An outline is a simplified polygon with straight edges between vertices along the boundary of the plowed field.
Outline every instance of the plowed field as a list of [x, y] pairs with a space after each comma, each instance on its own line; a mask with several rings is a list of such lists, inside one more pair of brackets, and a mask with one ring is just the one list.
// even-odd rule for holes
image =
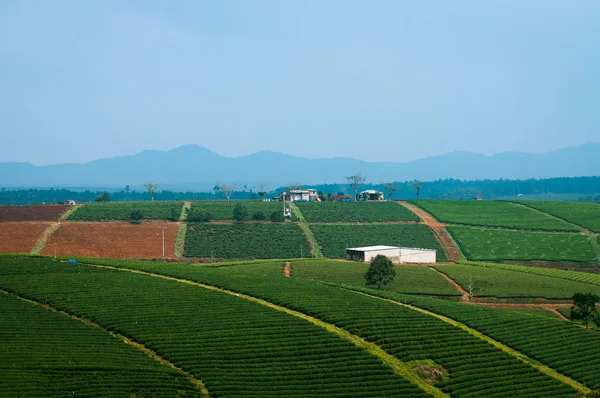
[[42, 254], [54, 254], [66, 256], [121, 258], [160, 258], [162, 254], [162, 247], [161, 226], [165, 226], [165, 257], [174, 258], [175, 242], [179, 224], [163, 222], [150, 222], [139, 224], [119, 223], [115, 222], [107, 223], [86, 223], [80, 222], [74, 223], [64, 222], [61, 226], [50, 238]]
[[33, 222], [24, 223], [6, 222], [0, 222], [0, 252], [5, 253], [28, 253], [35, 245], [38, 239], [42, 234], [44, 230], [48, 227], [49, 223]]
[[0, 222], [29, 221], [58, 221], [61, 215], [68, 210], [72, 206], [64, 205], [36, 205], [34, 206], [0, 206]]

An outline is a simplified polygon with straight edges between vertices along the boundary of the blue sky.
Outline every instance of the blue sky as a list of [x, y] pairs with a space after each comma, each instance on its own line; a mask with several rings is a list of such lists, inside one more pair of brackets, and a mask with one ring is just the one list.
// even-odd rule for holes
[[0, 161], [29, 161], [35, 164], [90, 161], [97, 158], [128, 154], [147, 149], [169, 149], [186, 144], [198, 144], [226, 156], [238, 156], [269, 149], [307, 158], [346, 156], [367, 160], [405, 161], [460, 150], [490, 154], [505, 151], [541, 152], [600, 140], [600, 1], [533, 0], [495, 1], [353, 1], [349, 0], [123, 1], [3, 0], [0, 7]]

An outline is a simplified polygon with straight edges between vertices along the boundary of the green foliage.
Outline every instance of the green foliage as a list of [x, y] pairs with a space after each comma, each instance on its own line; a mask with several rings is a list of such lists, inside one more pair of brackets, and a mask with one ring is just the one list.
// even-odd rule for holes
[[266, 215], [263, 212], [259, 211], [252, 214], [252, 220], [257, 221], [263, 221], [267, 219]]
[[[488, 263], [475, 263], [471, 262], [469, 265], [485, 267], [498, 269], [502, 269], [530, 274], [547, 276], [564, 280], [580, 282], [591, 285], [600, 286], [600, 275], [589, 273], [555, 269], [550, 268], [532, 267], [508, 264]], [[527, 276], [523, 276], [523, 278], [527, 278]]]
[[540, 210], [584, 227], [597, 233], [600, 233], [600, 204], [596, 203], [583, 202], [549, 201], [521, 201], [520, 203]]
[[143, 212], [142, 214], [141, 210], [138, 209], [133, 211], [132, 211], [129, 218], [132, 223], [139, 223], [143, 218]]
[[258, 212], [261, 212], [265, 214], [269, 214], [276, 210], [282, 212], [282, 203], [255, 201], [232, 201], [228, 202], [224, 201], [194, 201], [191, 205], [191, 209], [200, 211], [209, 212], [213, 215], [213, 220], [221, 221], [222, 220], [234, 220], [233, 215], [234, 208], [238, 204], [242, 204], [247, 210], [249, 214], [254, 214]]
[[373, 245], [382, 245], [437, 249], [437, 261], [445, 260], [445, 255], [431, 231], [427, 226], [420, 224], [389, 224], [367, 225], [326, 225], [312, 224], [311, 229], [325, 256], [331, 258], [346, 258], [346, 247], [359, 247]]
[[567, 233], [549, 233], [491, 229], [468, 227], [451, 226], [447, 228], [457, 242], [468, 259], [476, 261], [491, 261], [504, 260], [527, 261], [559, 261], [592, 262], [596, 260], [596, 255], [588, 238], [584, 235]]
[[157, 220], [166, 220], [177, 221], [184, 202], [151, 202], [128, 202], [87, 204], [76, 209], [68, 218], [69, 221], [127, 221], [131, 219], [132, 212], [139, 211], [143, 214], [143, 219]]
[[393, 265], [391, 260], [387, 257], [383, 255], [377, 255], [371, 262], [368, 271], [365, 273], [364, 278], [367, 285], [375, 285], [379, 289], [385, 286], [395, 278], [396, 272]]
[[[105, 396], [117, 397], [142, 396], [176, 396], [180, 394], [191, 397], [202, 396], [185, 376], [179, 374], [169, 367], [158, 362], [130, 345], [126, 345], [106, 332], [73, 319], [66, 315], [51, 311], [5, 294], [0, 294], [0, 341], [4, 342], [0, 353], [0, 397], [26, 396], [30, 397]], [[25, 258], [17, 263], [26, 267], [30, 261]]]
[[578, 292], [573, 295], [573, 305], [571, 308], [571, 319], [578, 320], [582, 320], [587, 329], [590, 322], [597, 323], [600, 319], [600, 312], [597, 307], [597, 305], [600, 301], [600, 296], [592, 293], [582, 293]]
[[276, 223], [285, 221], [285, 218], [282, 212], [283, 211], [277, 210], [271, 213], [269, 218], [271, 222], [276, 222]]
[[500, 201], [481, 201], [421, 200], [413, 203], [430, 213], [441, 222], [479, 226], [487, 226], [554, 231], [578, 231], [578, 229], [561, 220], [557, 220], [522, 206]]
[[185, 244], [184, 256], [225, 259], [277, 258], [296, 258], [302, 255], [306, 257], [310, 256], [308, 243], [300, 228], [296, 224], [288, 223], [283, 224], [243, 223], [236, 223], [231, 225], [213, 224], [189, 224]]
[[[183, 283], [133, 273], [98, 269], [86, 266], [52, 262], [48, 259], [23, 258], [15, 260], [0, 259], [0, 287], [13, 290], [35, 300], [40, 300], [95, 321], [105, 328], [115, 329], [147, 347], [204, 382], [212, 396], [265, 397], [297, 396], [306, 397], [349, 397], [354, 398], [387, 396], [425, 398], [427, 394], [396, 374], [376, 357], [316, 325], [293, 316], [238, 297]], [[105, 358], [122, 372], [103, 380], [105, 367], [91, 367], [86, 375], [97, 375], [98, 381], [87, 388], [99, 388], [88, 396], [127, 396], [119, 391], [138, 388], [140, 396], [175, 396], [180, 395], [167, 389], [175, 383], [167, 384], [174, 376], [151, 371], [162, 366], [157, 362], [145, 372], [126, 367], [133, 362], [113, 348], [104, 355], [102, 349], [111, 338], [106, 332], [98, 347], [95, 340], [89, 339], [81, 354], [74, 352], [76, 359], [83, 357], [88, 363], [97, 358]], [[44, 369], [50, 377], [57, 371], [74, 369], [69, 356], [61, 353], [58, 358], [40, 356], [51, 367]], [[35, 356], [38, 348], [23, 344], [14, 352], [11, 343], [20, 337], [9, 330], [11, 348], [0, 350], [0, 354]], [[35, 340], [44, 345], [45, 332], [33, 322], [27, 326], [36, 328]], [[0, 366], [11, 369], [11, 375], [25, 374], [26, 369], [12, 368], [12, 362], [3, 362]], [[181, 395], [193, 396], [186, 384], [182, 383]], [[9, 319], [14, 317], [12, 311], [1, 311], [0, 316]], [[133, 349], [113, 338], [124, 352]], [[6, 375], [3, 371], [1, 387], [5, 384]], [[69, 387], [69, 380], [65, 378], [62, 383]]]
[[195, 208], [197, 209], [188, 209], [186, 218], [188, 222], [208, 222], [212, 220], [213, 219], [212, 215], [209, 211], [205, 211]]
[[467, 290], [471, 277], [478, 296], [507, 297], [536, 297], [552, 299], [570, 299], [574, 293], [581, 291], [592, 291], [600, 293], [600, 286], [595, 286], [584, 283], [547, 276], [521, 272], [514, 270], [501, 268], [460, 264], [454, 265], [442, 265], [435, 268], [454, 280]]
[[404, 221], [420, 221], [416, 215], [397, 203], [391, 202], [356, 202], [352, 203], [342, 202], [298, 202], [296, 204], [308, 222], [381, 222]]
[[95, 200], [97, 202], [109, 202], [110, 200], [110, 195], [107, 191], [104, 192], [96, 197]]
[[247, 220], [249, 216], [249, 212], [247, 208], [243, 205], [241, 203], [237, 203], [234, 207], [233, 212], [233, 219], [237, 221], [242, 221]]

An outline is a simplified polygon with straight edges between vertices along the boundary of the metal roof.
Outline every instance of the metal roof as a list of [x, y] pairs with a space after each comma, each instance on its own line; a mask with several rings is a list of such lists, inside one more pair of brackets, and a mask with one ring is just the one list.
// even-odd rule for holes
[[376, 246], [371, 246], [355, 248], [348, 248], [345, 250], [364, 251], [376, 251], [385, 250], [400, 249], [399, 247], [380, 245], [374, 245]]

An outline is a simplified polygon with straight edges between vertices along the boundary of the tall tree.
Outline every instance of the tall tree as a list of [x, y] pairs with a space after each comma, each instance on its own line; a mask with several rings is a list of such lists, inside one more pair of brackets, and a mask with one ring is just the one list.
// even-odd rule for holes
[[573, 296], [573, 305], [571, 308], [571, 318], [574, 319], [582, 320], [586, 327], [588, 329], [590, 321], [597, 322], [600, 317], [598, 308], [596, 306], [600, 301], [600, 296], [592, 293], [575, 293]]
[[385, 191], [387, 192], [388, 196], [388, 201], [392, 200], [391, 199], [392, 194], [399, 189], [399, 185], [395, 183], [381, 183], [382, 186]]
[[387, 284], [393, 280], [396, 274], [392, 261], [387, 257], [383, 255], [377, 255], [371, 262], [370, 266], [367, 272], [364, 277], [367, 285], [376, 285], [378, 289], [380, 289]]
[[147, 182], [143, 184], [145, 185], [144, 186], [147, 190], [150, 196], [152, 201], [154, 200], [154, 195], [156, 191], [160, 185], [155, 183]]
[[226, 198], [227, 201], [230, 201], [230, 198], [233, 192], [235, 192], [238, 188], [237, 184], [218, 184], [217, 186], [218, 188], [223, 194]]
[[362, 184], [366, 181], [366, 177], [361, 174], [362, 173], [357, 173], [357, 174], [345, 177], [348, 185], [351, 187], [354, 193], [354, 201], [356, 201], [358, 191], [360, 184]]
[[415, 190], [416, 198], [416, 200], [418, 200], [420, 195], [421, 189], [425, 182], [419, 181], [413, 181], [411, 182], [410, 183], [411, 187]]
[[110, 200], [110, 194], [106, 191], [101, 194], [97, 196], [95, 200], [98, 202], [109, 202]]
[[270, 183], [267, 181], [260, 181], [255, 184], [255, 187], [260, 198], [262, 200], [264, 195], [266, 194], [265, 189]]

